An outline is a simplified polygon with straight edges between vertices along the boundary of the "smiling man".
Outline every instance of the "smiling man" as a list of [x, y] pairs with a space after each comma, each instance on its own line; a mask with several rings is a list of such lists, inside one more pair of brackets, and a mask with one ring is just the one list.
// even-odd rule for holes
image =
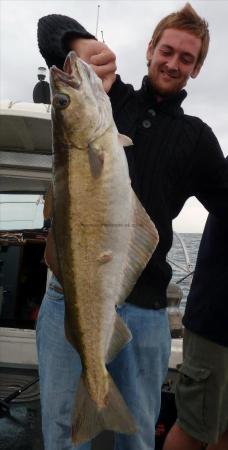
[[165, 29], [156, 45], [153, 38], [149, 44], [147, 52], [148, 68], [148, 76], [155, 92], [160, 100], [164, 97], [178, 93], [186, 84], [189, 78], [189, 77], [196, 78], [201, 68], [199, 58], [202, 42], [200, 38], [185, 31], [171, 28], [172, 29]]
[[[38, 27], [38, 42], [40, 50], [49, 67], [55, 63], [61, 70], [68, 51], [73, 50], [88, 63], [92, 64], [110, 98], [114, 117], [118, 130], [132, 139], [134, 146], [126, 151], [132, 186], [142, 204], [157, 227], [160, 240], [155, 252], [123, 306], [118, 308], [118, 312], [132, 332], [133, 339], [107, 367], [122, 394], [138, 425], [138, 432], [133, 435], [115, 434], [115, 450], [155, 450], [155, 426], [160, 411], [161, 387], [167, 373], [170, 350], [170, 334], [166, 308], [167, 304], [166, 292], [173, 272], [166, 259], [172, 244], [172, 220], [178, 215], [187, 199], [195, 195], [209, 212], [218, 217], [228, 216], [228, 173], [226, 161], [215, 136], [210, 128], [198, 118], [185, 115], [181, 105], [187, 94], [183, 88], [190, 77], [197, 78], [208, 51], [209, 35], [207, 23], [187, 4], [183, 9], [169, 15], [160, 21], [155, 30], [147, 50], [148, 75], [143, 78], [141, 90], [135, 91], [132, 85], [123, 83], [119, 75], [115, 75], [116, 66], [114, 53], [103, 43], [99, 42], [75, 20], [68, 17], [54, 14], [41, 18]], [[75, 392], [81, 373], [79, 356], [66, 339], [64, 332], [64, 296], [57, 279], [53, 276], [41, 307], [37, 327], [37, 335], [43, 430], [45, 450], [71, 450], [75, 448], [71, 442], [71, 421]], [[52, 249], [48, 248], [48, 265], [53, 268]], [[91, 441], [77, 448], [91, 450]]]

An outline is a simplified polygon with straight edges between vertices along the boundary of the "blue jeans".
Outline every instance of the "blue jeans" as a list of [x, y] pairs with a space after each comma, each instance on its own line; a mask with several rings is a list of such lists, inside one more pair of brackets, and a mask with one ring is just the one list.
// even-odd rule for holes
[[[161, 387], [167, 373], [170, 350], [170, 333], [166, 310], [146, 310], [127, 303], [117, 309], [118, 314], [122, 317], [132, 333], [133, 339], [108, 366], [108, 370], [123, 396], [138, 425], [139, 432], [133, 435], [115, 434], [115, 450], [154, 450], [155, 426], [160, 410]], [[39, 314], [37, 325], [37, 342], [39, 366], [43, 437], [44, 437], [45, 450], [91, 450], [91, 443], [87, 443], [76, 447], [71, 444], [71, 422], [72, 410], [75, 398], [75, 394], [81, 371], [81, 364], [79, 355], [66, 339], [64, 332], [64, 300], [63, 295], [52, 288], [53, 283], [58, 286], [57, 280], [53, 277], [43, 300]]]

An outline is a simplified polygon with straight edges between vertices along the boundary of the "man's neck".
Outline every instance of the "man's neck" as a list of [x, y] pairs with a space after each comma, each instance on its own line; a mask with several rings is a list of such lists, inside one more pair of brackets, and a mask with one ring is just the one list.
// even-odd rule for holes
[[157, 94], [155, 94], [156, 101], [159, 103], [165, 100], [167, 98], [165, 97], [160, 96]]

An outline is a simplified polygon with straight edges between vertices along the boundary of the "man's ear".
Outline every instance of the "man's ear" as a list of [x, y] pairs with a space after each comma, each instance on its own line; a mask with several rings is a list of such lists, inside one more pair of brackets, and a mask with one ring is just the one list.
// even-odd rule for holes
[[151, 60], [154, 52], [154, 48], [152, 44], [152, 41], [150, 41], [148, 45], [147, 51], [146, 53], [146, 57], [149, 64]]
[[191, 74], [190, 73], [190, 77], [194, 79], [195, 78], [197, 77], [201, 69], [202, 65], [198, 65], [200, 64], [196, 65]]

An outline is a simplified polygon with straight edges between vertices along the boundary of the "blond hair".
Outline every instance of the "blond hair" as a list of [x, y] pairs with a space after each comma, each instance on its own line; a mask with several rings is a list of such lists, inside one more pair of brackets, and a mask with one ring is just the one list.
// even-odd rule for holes
[[203, 19], [199, 16], [189, 3], [185, 3], [187, 4], [180, 10], [167, 16], [160, 21], [156, 27], [153, 33], [151, 41], [153, 48], [155, 48], [159, 41], [165, 29], [175, 28], [175, 29], [187, 31], [192, 34], [201, 39], [202, 43], [201, 49], [199, 54], [198, 59], [196, 64], [202, 66], [208, 52], [210, 36], [209, 35], [208, 23]]

